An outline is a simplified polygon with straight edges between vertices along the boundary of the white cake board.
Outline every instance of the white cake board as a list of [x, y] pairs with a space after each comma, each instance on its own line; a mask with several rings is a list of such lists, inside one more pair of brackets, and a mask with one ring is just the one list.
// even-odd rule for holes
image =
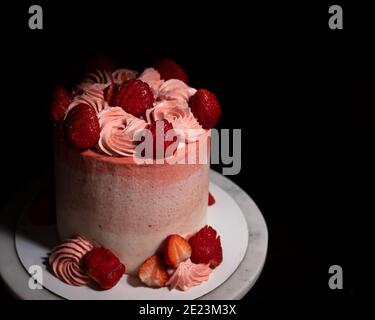
[[[23, 214], [40, 189], [43, 180], [33, 182], [21, 193], [15, 196], [1, 215], [2, 222], [0, 230], [0, 274], [5, 282], [16, 297], [23, 299], [148, 299], [240, 299], [248, 292], [257, 279], [262, 269], [266, 257], [268, 238], [266, 225], [261, 213], [249, 196], [233, 182], [211, 169], [210, 189], [216, 200], [216, 204], [208, 208], [208, 224], [217, 229], [222, 241], [224, 260], [222, 264], [214, 270], [207, 282], [186, 292], [164, 288], [158, 289], [152, 289], [142, 286], [135, 277], [124, 276], [118, 285], [108, 291], [99, 291], [86, 287], [74, 287], [67, 285], [53, 276], [49, 271], [43, 272], [43, 289], [30, 289], [28, 285], [30, 276], [26, 270], [31, 265], [40, 265], [42, 269], [46, 268], [44, 261], [48, 252], [56, 244], [57, 236], [54, 227], [32, 227]], [[21, 215], [18, 225], [16, 220]]]

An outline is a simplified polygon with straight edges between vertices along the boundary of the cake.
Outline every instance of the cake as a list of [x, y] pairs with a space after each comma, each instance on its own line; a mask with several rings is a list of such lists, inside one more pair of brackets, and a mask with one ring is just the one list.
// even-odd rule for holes
[[[61, 240], [70, 239], [62, 248], [69, 248], [68, 253], [79, 251], [82, 259], [88, 243], [108, 249], [126, 268], [126, 274], [139, 275], [141, 267], [149, 257], [162, 252], [165, 239], [170, 235], [181, 235], [172, 246], [181, 245], [192, 235], [206, 225], [209, 180], [210, 130], [217, 122], [221, 113], [219, 104], [215, 96], [205, 88], [197, 90], [189, 86], [186, 72], [172, 60], [164, 59], [152, 68], [147, 68], [141, 73], [126, 69], [110, 70], [96, 70], [88, 74], [71, 92], [61, 88], [56, 89], [52, 102], [52, 118], [54, 122], [56, 217], [58, 234]], [[181, 270], [192, 269], [194, 263], [190, 261], [169, 281], [176, 288]], [[79, 272], [74, 273], [77, 277], [73, 284], [88, 280]], [[195, 268], [206, 274], [208, 265]], [[50, 263], [57, 267], [56, 253]], [[145, 132], [143, 136], [137, 138], [137, 134]], [[160, 262], [154, 259], [153, 266]]]

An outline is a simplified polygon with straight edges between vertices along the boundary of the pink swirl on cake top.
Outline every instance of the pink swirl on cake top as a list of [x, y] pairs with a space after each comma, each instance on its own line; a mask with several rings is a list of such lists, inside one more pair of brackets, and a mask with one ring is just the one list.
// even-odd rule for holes
[[134, 141], [134, 136], [137, 131], [145, 129], [147, 125], [145, 121], [125, 112], [121, 107], [110, 107], [103, 110], [98, 114], [101, 132], [100, 133], [100, 138], [98, 144], [98, 149], [107, 154], [113, 156], [130, 156], [134, 154], [138, 141]]
[[154, 108], [146, 110], [146, 114], [145, 114], [147, 122], [150, 123], [154, 121], [166, 119], [172, 124], [174, 129], [181, 139], [180, 141], [184, 141], [186, 143], [190, 143], [198, 140], [201, 135], [205, 132], [194, 116], [189, 107], [184, 106], [181, 102], [177, 101], [169, 101], [165, 100], [157, 103]]
[[49, 263], [55, 275], [59, 278], [65, 282], [70, 285], [80, 286], [88, 284], [91, 281], [89, 277], [85, 272], [81, 263], [81, 259], [85, 254], [93, 249], [93, 245], [85, 239], [79, 236], [65, 240], [62, 244], [61, 244], [54, 248], [49, 257]]
[[181, 262], [177, 268], [173, 273], [167, 282], [166, 285], [170, 287], [170, 289], [178, 289], [184, 291], [189, 289], [202, 283], [203, 282], [208, 280], [212, 270], [208, 265], [204, 264], [193, 264], [189, 258], [187, 261]]
[[161, 79], [160, 74], [158, 71], [153, 68], [146, 68], [138, 78], [140, 80], [147, 83], [150, 87], [154, 95], [155, 99], [159, 96], [158, 95], [160, 87], [164, 82], [165, 81]]
[[162, 101], [168, 100], [171, 101], [177, 101], [188, 107], [188, 103], [191, 96], [195, 94], [197, 90], [187, 85], [183, 82], [179, 80], [175, 79], [171, 79], [166, 81], [160, 86], [158, 94], [157, 100]]

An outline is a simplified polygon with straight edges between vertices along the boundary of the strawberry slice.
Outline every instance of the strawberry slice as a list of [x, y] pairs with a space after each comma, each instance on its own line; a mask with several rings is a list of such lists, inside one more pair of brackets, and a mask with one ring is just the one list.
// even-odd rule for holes
[[66, 135], [68, 139], [75, 148], [82, 149], [87, 149], [95, 146], [99, 139], [100, 133], [100, 127], [98, 119], [95, 111], [93, 108], [86, 104], [81, 103], [74, 107], [68, 114], [64, 122], [64, 127]]
[[167, 237], [164, 244], [164, 257], [167, 264], [173, 268], [177, 268], [180, 263], [186, 260], [190, 257], [192, 253], [192, 249], [188, 241], [179, 235], [174, 234]]
[[174, 61], [170, 59], [162, 59], [155, 64], [155, 68], [160, 74], [161, 79], [166, 80], [173, 79], [177, 79], [182, 81], [188, 84], [188, 75], [185, 70]]
[[60, 122], [64, 117], [67, 109], [73, 99], [73, 95], [62, 86], [57, 86], [53, 92], [50, 104], [50, 114], [51, 118], [54, 123]]
[[211, 268], [215, 268], [222, 262], [223, 258], [220, 237], [221, 236], [217, 237], [217, 231], [211, 227], [207, 225], [201, 229], [194, 235], [189, 239], [189, 243], [192, 248], [191, 261], [198, 264], [201, 263], [205, 264], [209, 264]]
[[113, 106], [118, 106], [123, 108], [127, 112], [137, 117], [139, 117], [144, 114], [145, 110], [153, 107], [154, 100], [154, 96], [148, 84], [140, 80], [136, 79], [131, 79], [122, 84], [113, 100]]
[[121, 263], [119, 259], [109, 250], [105, 248], [101, 247], [97, 247], [85, 254], [83, 258], [84, 265], [88, 275], [103, 289], [109, 289], [115, 286], [121, 278], [125, 271], [125, 265]]
[[198, 121], [205, 129], [209, 129], [214, 127], [217, 123], [221, 115], [221, 107], [219, 102], [215, 94], [205, 89], [200, 89], [190, 98], [189, 103], [191, 110]]
[[157, 288], [165, 286], [166, 282], [168, 281], [169, 277], [166, 266], [163, 260], [157, 255], [153, 255], [144, 261], [139, 270], [138, 275], [141, 281], [149, 287], [157, 287]]
[[216, 200], [215, 199], [209, 191], [208, 198], [208, 206], [210, 206], [216, 203]]

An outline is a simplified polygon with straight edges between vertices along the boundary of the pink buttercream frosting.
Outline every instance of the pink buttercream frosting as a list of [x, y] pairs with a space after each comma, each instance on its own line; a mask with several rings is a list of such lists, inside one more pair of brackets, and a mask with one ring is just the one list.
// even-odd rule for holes
[[171, 289], [178, 289], [184, 291], [189, 289], [202, 283], [203, 282], [208, 280], [212, 270], [209, 265], [203, 264], [198, 264], [192, 263], [190, 259], [189, 259], [181, 263], [180, 263], [176, 270], [174, 271], [169, 279], [166, 284]]
[[140, 80], [147, 83], [150, 87], [154, 95], [155, 99], [159, 96], [158, 95], [160, 87], [164, 82], [165, 81], [161, 79], [160, 74], [158, 71], [153, 68], [146, 68], [138, 78]]
[[53, 249], [49, 257], [49, 263], [55, 275], [62, 280], [68, 284], [78, 286], [87, 285], [90, 281], [90, 279], [83, 269], [81, 262], [82, 257], [88, 252], [93, 249], [93, 245], [85, 239], [79, 236], [77, 236], [66, 240], [62, 243]]
[[121, 107], [108, 107], [100, 112], [98, 115], [101, 132], [98, 144], [98, 149], [107, 154], [113, 156], [130, 156], [134, 154], [138, 142], [133, 139], [136, 131], [145, 129], [147, 125], [145, 121], [125, 112]]
[[160, 86], [157, 98], [158, 101], [166, 101], [164, 100], [173, 101], [177, 101], [187, 107], [188, 107], [188, 102], [191, 96], [195, 94], [197, 90], [187, 85], [183, 82], [179, 80], [175, 79], [169, 79]]
[[148, 123], [158, 120], [166, 119], [172, 124], [177, 133], [180, 137], [183, 142], [189, 143], [194, 142], [198, 140], [199, 136], [204, 133], [204, 129], [202, 127], [198, 122], [191, 111], [189, 107], [182, 106], [178, 104], [178, 101], [170, 101], [166, 100], [158, 103], [151, 109], [146, 110], [146, 119]]

